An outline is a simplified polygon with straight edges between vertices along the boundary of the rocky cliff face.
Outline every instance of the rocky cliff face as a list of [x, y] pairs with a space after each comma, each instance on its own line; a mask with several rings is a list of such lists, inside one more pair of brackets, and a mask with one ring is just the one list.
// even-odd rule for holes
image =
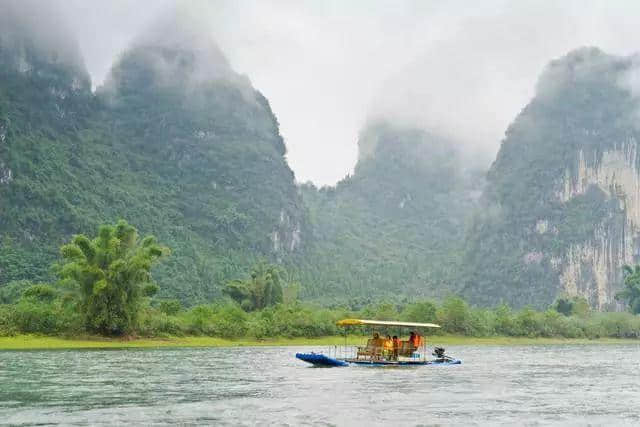
[[8, 129], [8, 125], [7, 120], [4, 116], [2, 108], [0, 106], [0, 185], [4, 185], [9, 184], [12, 179], [12, 172], [10, 168], [5, 164], [4, 160], [6, 157], [6, 145]]
[[637, 263], [640, 238], [640, 175], [637, 141], [633, 138], [628, 141], [616, 143], [610, 148], [599, 153], [595, 152], [590, 153], [591, 160], [585, 159], [585, 154], [581, 149], [577, 154], [577, 166], [574, 173], [567, 169], [557, 197], [565, 204], [577, 196], [583, 195], [592, 187], [598, 188], [611, 203], [609, 212], [593, 229], [593, 238], [583, 243], [569, 245], [565, 255], [565, 260], [560, 268], [560, 285], [562, 290], [569, 295], [581, 295], [587, 297], [591, 304], [600, 309], [608, 309], [615, 308], [614, 294], [620, 289], [622, 265]]
[[596, 309], [616, 309], [614, 297], [621, 285], [621, 266], [637, 261], [640, 225], [640, 182], [638, 150], [638, 103], [632, 83], [636, 70], [635, 59], [610, 56], [596, 49], [585, 48], [573, 52], [561, 59], [551, 63], [539, 81], [537, 94], [508, 130], [499, 154], [489, 173], [489, 184], [484, 198], [485, 214], [478, 215], [469, 236], [472, 243], [466, 255], [467, 264], [478, 274], [467, 274], [466, 291], [477, 303], [490, 304], [504, 301], [517, 305], [531, 304], [544, 307], [560, 294], [585, 296]]

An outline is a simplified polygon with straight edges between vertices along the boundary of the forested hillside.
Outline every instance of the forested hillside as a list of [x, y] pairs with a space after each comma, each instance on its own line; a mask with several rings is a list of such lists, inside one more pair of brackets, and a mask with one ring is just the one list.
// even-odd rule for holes
[[263, 260], [284, 266], [286, 283], [299, 282], [299, 296], [326, 304], [348, 305], [356, 309], [381, 298], [402, 302], [422, 297], [439, 298], [458, 292], [477, 305], [549, 306], [560, 294], [584, 296], [594, 308], [619, 309], [614, 297], [621, 288], [622, 265], [637, 262], [640, 249], [640, 170], [636, 58], [610, 56], [594, 48], [582, 48], [550, 64], [539, 80], [535, 96], [507, 130], [498, 155], [488, 174], [472, 167], [457, 144], [434, 133], [381, 119], [369, 121], [358, 138], [359, 158], [353, 174], [332, 187], [316, 188], [312, 183], [297, 185], [285, 158], [286, 148], [269, 103], [247, 78], [235, 72], [214, 42], [185, 22], [171, 18], [141, 34], [116, 61], [103, 85], [94, 90], [74, 40], [59, 29], [36, 27], [27, 17], [6, 12], [0, 19], [0, 287], [19, 280], [53, 282], [51, 266], [59, 257], [58, 248], [75, 234], [93, 232], [102, 224], [124, 219], [145, 234], [155, 234], [173, 253], [152, 271], [160, 286], [159, 297], [176, 297], [188, 305], [222, 298], [222, 289], [231, 279], [247, 279], [252, 266]]
[[535, 97], [522, 111], [507, 131], [499, 153], [489, 172], [482, 208], [477, 212], [470, 235], [464, 262], [466, 273], [466, 294], [475, 303], [489, 305], [504, 301], [516, 306], [528, 304], [544, 307], [562, 293], [585, 296], [592, 306], [602, 309], [616, 308], [615, 295], [622, 287], [622, 264], [637, 262], [640, 219], [639, 201], [638, 112], [639, 105], [634, 86], [635, 58], [610, 56], [595, 48], [583, 48], [551, 63], [539, 80]]
[[308, 297], [339, 301], [352, 300], [356, 306], [383, 296], [397, 300], [422, 296], [436, 297], [459, 290], [457, 279], [466, 219], [469, 215], [482, 188], [484, 173], [467, 169], [451, 141], [416, 128], [399, 127], [384, 121], [375, 121], [364, 128], [359, 139], [359, 159], [353, 175], [346, 178], [335, 187], [317, 189], [310, 184], [302, 185], [304, 201], [309, 210], [313, 231], [312, 245], [303, 261], [303, 283], [312, 285], [305, 290]]
[[[154, 233], [172, 248], [172, 257], [155, 273], [164, 295], [178, 296], [186, 302], [202, 301], [220, 295], [220, 286], [230, 279], [241, 276], [258, 257], [277, 258], [300, 247], [305, 227], [293, 174], [284, 160], [285, 147], [267, 100], [251, 86], [247, 78], [236, 74], [213, 43], [191, 43], [203, 38], [177, 22], [164, 22], [162, 30], [145, 33], [115, 64], [106, 84], [93, 95], [89, 78], [81, 62], [70, 62], [51, 46], [38, 46], [39, 39], [19, 22], [12, 28], [3, 28], [0, 47], [0, 284], [20, 279], [36, 281], [52, 279], [48, 266], [57, 258], [57, 247], [73, 234], [96, 229], [99, 224], [125, 218], [145, 233]], [[73, 46], [72, 39], [60, 45]]]
[[76, 51], [72, 50], [73, 43], [52, 36], [54, 42], [48, 43], [47, 37], [34, 30], [25, 16], [13, 14], [9, 7], [0, 20], [0, 129], [0, 283], [22, 278], [41, 280], [47, 277], [48, 266], [56, 255], [61, 236], [81, 228], [86, 221], [75, 208], [81, 204], [75, 202], [81, 182], [75, 179], [70, 166], [81, 164], [81, 151], [85, 148], [80, 130], [88, 127], [88, 122], [96, 103], [92, 95], [89, 77]]

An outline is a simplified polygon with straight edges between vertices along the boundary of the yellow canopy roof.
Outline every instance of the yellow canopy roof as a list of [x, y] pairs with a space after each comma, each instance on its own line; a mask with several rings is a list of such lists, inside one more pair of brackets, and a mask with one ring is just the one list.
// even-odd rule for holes
[[404, 327], [427, 328], [440, 328], [440, 325], [429, 323], [402, 322], [394, 321], [367, 320], [360, 319], [343, 319], [337, 322], [338, 327], [339, 326], [370, 325], [375, 326], [391, 326]]

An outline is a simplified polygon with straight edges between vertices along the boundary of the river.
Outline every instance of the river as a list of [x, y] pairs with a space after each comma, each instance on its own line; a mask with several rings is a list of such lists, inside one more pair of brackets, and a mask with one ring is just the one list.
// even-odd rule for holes
[[304, 425], [513, 425], [593, 424], [640, 425], [640, 345], [626, 345], [472, 346], [453, 346], [447, 352], [463, 360], [463, 365], [454, 366], [394, 368], [313, 368], [293, 358], [296, 351], [323, 350], [309, 347], [297, 348], [292, 347], [36, 351], [0, 351], [0, 423], [16, 425], [183, 424], [247, 425], [264, 424]]

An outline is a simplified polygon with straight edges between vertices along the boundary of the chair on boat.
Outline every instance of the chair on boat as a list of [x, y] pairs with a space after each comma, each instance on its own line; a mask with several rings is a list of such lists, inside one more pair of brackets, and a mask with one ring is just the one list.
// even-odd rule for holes
[[378, 345], [378, 340], [372, 338], [367, 341], [367, 345], [365, 347], [361, 347], [361, 346], [357, 348], [357, 357], [359, 360], [360, 356], [372, 358], [380, 358], [382, 355], [382, 350], [383, 350], [382, 346]]
[[411, 357], [415, 351], [416, 350], [412, 343], [408, 341], [401, 341], [401, 346], [398, 352], [399, 356], [406, 357]]

